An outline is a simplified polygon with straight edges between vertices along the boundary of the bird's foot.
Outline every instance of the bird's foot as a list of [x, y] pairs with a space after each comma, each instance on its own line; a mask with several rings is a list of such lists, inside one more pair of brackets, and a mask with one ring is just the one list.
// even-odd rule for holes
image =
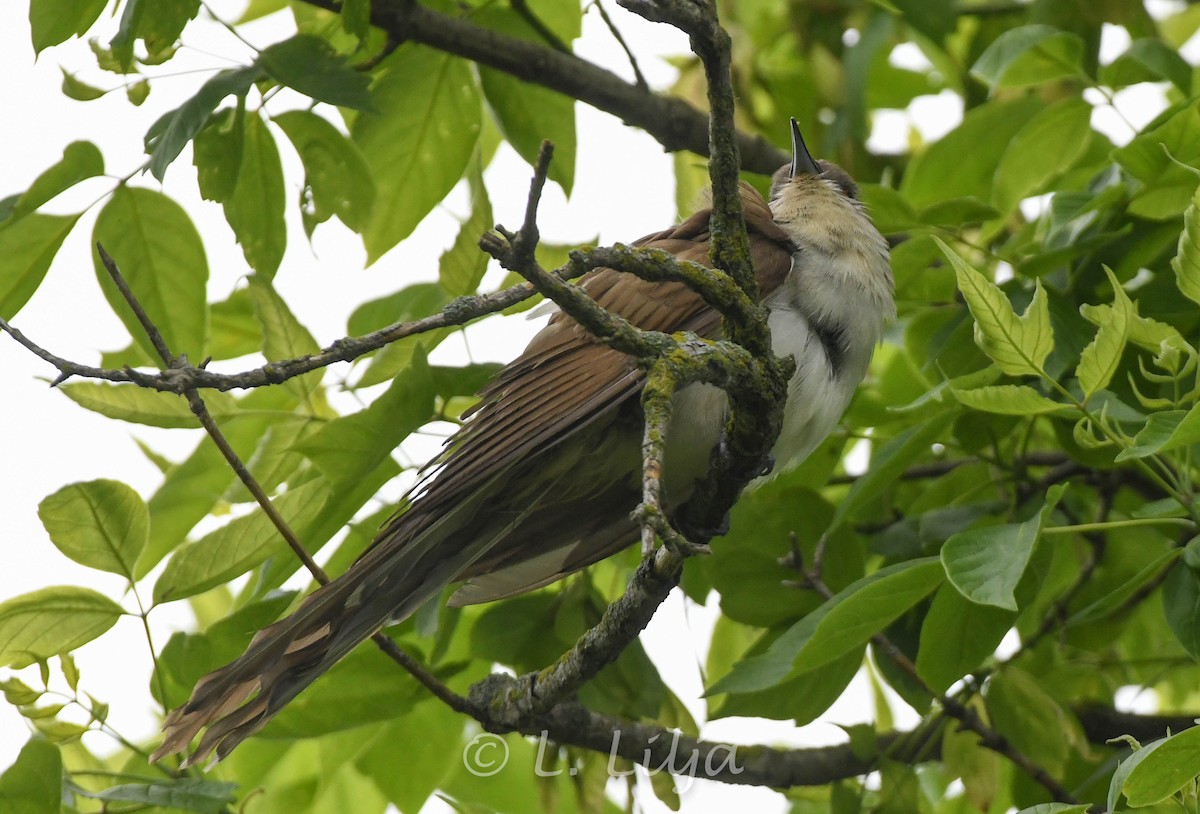
[[[730, 516], [728, 511], [716, 527], [702, 527], [691, 524], [684, 518], [680, 516], [672, 518], [672, 524], [682, 538], [686, 541], [697, 539], [708, 540], [728, 534], [730, 527]], [[695, 547], [698, 553], [710, 554], [710, 547], [706, 544], [701, 544], [688, 542], [688, 545]]]
[[740, 477], [747, 482], [770, 474], [776, 466], [776, 460], [770, 452], [766, 453], [757, 461], [745, 467], [732, 467], [728, 464], [733, 456], [729, 448], [727, 438], [723, 432], [720, 440], [712, 452], [710, 462], [713, 467], [730, 467], [733, 474]]

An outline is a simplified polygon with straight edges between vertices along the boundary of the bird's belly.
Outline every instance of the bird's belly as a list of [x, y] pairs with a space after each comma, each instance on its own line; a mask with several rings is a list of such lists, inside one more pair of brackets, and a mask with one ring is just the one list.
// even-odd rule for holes
[[861, 375], [855, 376], [845, 369], [835, 369], [819, 339], [804, 316], [793, 310], [778, 306], [772, 309], [769, 321], [775, 355], [782, 357], [792, 356], [798, 365], [789, 383], [789, 391], [780, 434], [772, 450], [776, 463], [774, 473], [780, 473], [798, 465], [818, 446], [835, 427], [850, 400]]
[[[864, 353], [850, 349], [845, 367], [835, 369], [818, 338], [803, 315], [776, 302], [770, 314], [773, 352], [780, 357], [793, 356], [798, 366], [789, 383], [789, 391], [780, 434], [771, 452], [775, 460], [774, 475], [783, 472], [800, 464], [836, 426], [848, 404], [865, 368]], [[727, 416], [727, 399], [722, 389], [706, 384], [692, 384], [680, 390], [674, 398], [671, 424], [667, 436], [663, 481], [664, 495], [669, 505], [677, 505], [690, 495], [695, 481], [707, 474], [714, 446], [719, 442]], [[869, 360], [869, 347], [865, 359]]]

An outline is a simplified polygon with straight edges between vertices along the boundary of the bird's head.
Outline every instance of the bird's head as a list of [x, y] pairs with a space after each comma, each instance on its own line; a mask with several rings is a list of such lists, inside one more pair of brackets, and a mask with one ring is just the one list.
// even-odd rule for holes
[[773, 174], [770, 195], [771, 201], [800, 194], [811, 194], [820, 185], [838, 193], [851, 201], [858, 201], [858, 186], [846, 171], [829, 161], [814, 159], [807, 148], [797, 121], [790, 118], [792, 142], [792, 160]]
[[858, 198], [858, 186], [844, 169], [830, 162], [814, 159], [808, 149], [795, 119], [791, 119], [792, 143], [792, 161], [779, 169], [773, 176], [769, 204], [776, 222], [786, 230], [798, 245], [819, 248], [832, 254], [852, 248], [875, 255], [881, 245], [886, 254], [886, 246], [871, 222]]

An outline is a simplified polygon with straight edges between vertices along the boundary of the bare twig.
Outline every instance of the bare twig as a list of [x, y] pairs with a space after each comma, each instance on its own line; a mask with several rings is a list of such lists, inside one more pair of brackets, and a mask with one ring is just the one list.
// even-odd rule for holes
[[[160, 391], [181, 394], [190, 388], [224, 391], [253, 388], [280, 383], [312, 371], [340, 362], [353, 360], [403, 338], [441, 328], [464, 324], [478, 318], [500, 311], [535, 295], [537, 291], [526, 282], [497, 292], [457, 298], [435, 314], [408, 322], [397, 323], [359, 337], [343, 337], [316, 353], [269, 363], [261, 367], [234, 374], [221, 374], [180, 362], [174, 367], [153, 374], [123, 369], [107, 369], [80, 364], [55, 355], [31, 340], [5, 320], [0, 319], [0, 331], [7, 333], [28, 350], [60, 371], [55, 386], [73, 376], [123, 383], [132, 383]], [[570, 275], [586, 273], [569, 266], [549, 273]]]
[[608, 14], [600, 0], [594, 0], [587, 8], [595, 8], [612, 35], [625, 53], [635, 76], [635, 83], [640, 89], [649, 90], [649, 86], [642, 72], [635, 56], [618, 28]]

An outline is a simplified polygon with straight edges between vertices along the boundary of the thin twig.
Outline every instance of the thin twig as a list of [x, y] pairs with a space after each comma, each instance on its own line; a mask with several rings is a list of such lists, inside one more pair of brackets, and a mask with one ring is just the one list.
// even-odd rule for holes
[[[505, 309], [537, 294], [536, 290], [526, 282], [490, 294], [459, 297], [442, 308], [438, 313], [412, 321], [397, 323], [358, 337], [342, 337], [317, 353], [269, 363], [261, 367], [233, 374], [218, 374], [200, 367], [182, 364], [153, 374], [121, 369], [100, 368], [81, 364], [57, 356], [31, 340], [1, 317], [0, 331], [7, 333], [32, 353], [55, 367], [60, 374], [53, 384], [57, 385], [72, 377], [90, 378], [119, 383], [133, 383], [159, 391], [182, 394], [189, 388], [221, 390], [249, 389], [280, 383], [339, 362], [351, 361], [403, 338], [446, 327], [456, 326]], [[569, 265], [548, 274], [554, 275], [581, 275], [586, 271]]]
[[618, 28], [599, 0], [593, 0], [589, 7], [597, 10], [608, 29], [625, 53], [635, 77], [635, 83], [640, 89], [649, 90], [649, 86], [642, 72], [635, 56]]

